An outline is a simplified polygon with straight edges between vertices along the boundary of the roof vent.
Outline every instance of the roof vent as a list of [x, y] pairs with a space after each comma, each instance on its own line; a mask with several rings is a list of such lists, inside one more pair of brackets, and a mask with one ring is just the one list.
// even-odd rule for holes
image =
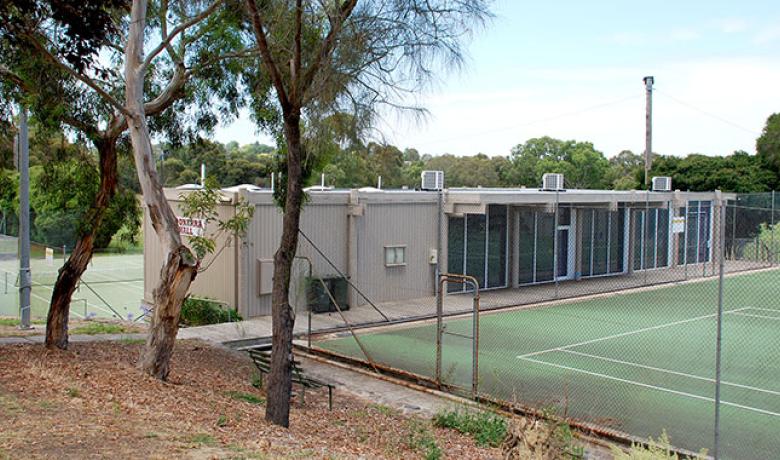
[[672, 187], [672, 181], [671, 177], [662, 176], [660, 177], [652, 177], [652, 190], [655, 191], [667, 192], [671, 191]]
[[555, 173], [547, 173], [543, 175], [542, 190], [553, 191], [564, 190], [564, 178], [563, 174]]
[[426, 171], [422, 171], [421, 176], [421, 190], [436, 191], [443, 190], [444, 186], [444, 171], [432, 171], [428, 170]]

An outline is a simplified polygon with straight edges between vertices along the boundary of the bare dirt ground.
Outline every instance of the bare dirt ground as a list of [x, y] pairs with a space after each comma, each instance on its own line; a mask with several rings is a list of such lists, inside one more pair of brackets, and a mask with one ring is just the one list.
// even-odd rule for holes
[[434, 442], [446, 459], [500, 458], [500, 450], [477, 447], [472, 439], [455, 431], [433, 427], [427, 419], [403, 415], [392, 409], [335, 390], [333, 412], [327, 409], [327, 392], [323, 390], [307, 392], [305, 405], [294, 397], [289, 431], [264, 422], [264, 392], [252, 386], [254, 367], [242, 354], [196, 342], [177, 342], [171, 375], [165, 383], [141, 374], [135, 366], [142, 347], [137, 343], [76, 343], [66, 352], [47, 351], [41, 345], [9, 345], [0, 347], [0, 458], [395, 458], [423, 458], [431, 453]]

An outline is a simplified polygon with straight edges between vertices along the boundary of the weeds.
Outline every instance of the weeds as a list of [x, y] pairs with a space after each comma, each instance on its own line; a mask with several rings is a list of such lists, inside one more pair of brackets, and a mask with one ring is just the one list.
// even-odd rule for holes
[[[664, 429], [657, 441], [650, 437], [646, 446], [634, 443], [627, 453], [616, 446], [612, 446], [611, 452], [615, 460], [679, 460], [680, 456], [673, 450], [668, 435]], [[693, 458], [698, 459], [703, 459], [707, 458], [707, 450], [703, 449]]]
[[216, 425], [218, 427], [225, 427], [227, 424], [227, 416], [226, 418], [225, 414], [220, 414], [220, 415], [217, 420]]
[[246, 402], [251, 404], [260, 405], [265, 403], [265, 399], [250, 393], [248, 393], [237, 391], [229, 391], [225, 394], [233, 399]]
[[435, 437], [426, 424], [416, 419], [411, 419], [408, 425], [409, 431], [406, 445], [413, 450], [422, 453], [426, 460], [437, 460], [441, 459], [443, 455], [443, 451], [438, 445]]
[[434, 424], [439, 427], [454, 429], [462, 433], [467, 434], [473, 437], [479, 446], [488, 446], [495, 447], [499, 446], [505, 437], [507, 432], [507, 423], [503, 418], [495, 414], [483, 411], [470, 411], [454, 409], [439, 412], [433, 417]]
[[72, 387], [68, 387], [66, 390], [67, 397], [68, 396], [72, 398], [76, 398], [80, 397], [80, 392], [78, 388]]

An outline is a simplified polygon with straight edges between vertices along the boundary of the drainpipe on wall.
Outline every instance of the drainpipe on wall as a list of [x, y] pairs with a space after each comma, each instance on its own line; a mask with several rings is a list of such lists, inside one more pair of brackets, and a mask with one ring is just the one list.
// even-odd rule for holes
[[[358, 280], [357, 274], [359, 269], [358, 264], [358, 256], [357, 252], [358, 244], [357, 218], [363, 214], [363, 209], [359, 202], [359, 196], [358, 191], [354, 189], [350, 191], [348, 208], [347, 213], [347, 265], [346, 276], [357, 286]], [[349, 286], [349, 305], [357, 307], [360, 298], [354, 287]]]

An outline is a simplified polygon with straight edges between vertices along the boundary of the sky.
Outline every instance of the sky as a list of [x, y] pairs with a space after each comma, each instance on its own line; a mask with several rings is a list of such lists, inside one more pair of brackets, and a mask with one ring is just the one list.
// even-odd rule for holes
[[[754, 154], [756, 141], [769, 115], [780, 110], [780, 6], [775, 0], [643, 2], [615, 1], [539, 1], [495, 0], [492, 9], [495, 17], [466, 44], [467, 62], [462, 72], [439, 75], [432, 88], [418, 98], [429, 114], [423, 121], [405, 113], [389, 112], [377, 123], [377, 139], [404, 148], [417, 148], [421, 153], [467, 155], [482, 153], [492, 156], [509, 154], [512, 147], [540, 135], [591, 142], [609, 158], [626, 149], [643, 153], [645, 140], [645, 88], [642, 79], [649, 74], [655, 77], [653, 97], [653, 152], [668, 155], [706, 154], [727, 155], [738, 149]], [[246, 115], [216, 131], [216, 140], [272, 143], [271, 137], [258, 133]]]

